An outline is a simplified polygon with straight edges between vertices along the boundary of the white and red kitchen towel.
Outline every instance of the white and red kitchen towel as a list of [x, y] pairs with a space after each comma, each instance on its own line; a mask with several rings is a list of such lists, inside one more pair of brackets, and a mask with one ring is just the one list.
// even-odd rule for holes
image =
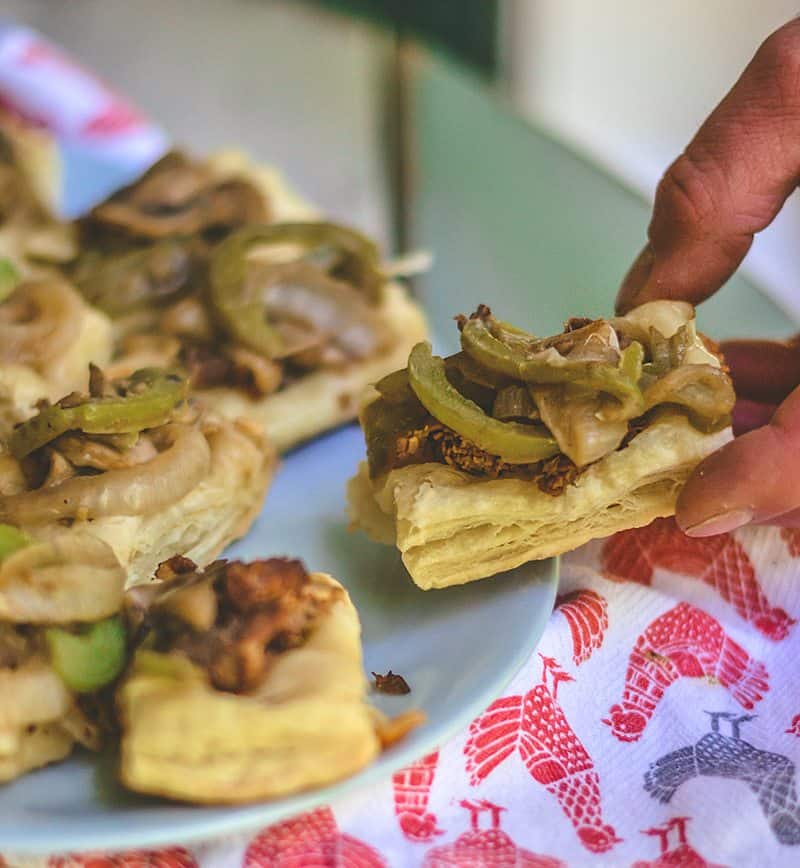
[[[503, 695], [456, 738], [388, 780], [344, 800], [250, 835], [151, 852], [59, 856], [37, 862], [58, 868], [362, 868], [421, 866], [428, 868], [554, 868], [558, 866], [800, 866], [800, 805], [796, 770], [800, 757], [800, 625], [800, 532], [757, 527], [705, 540], [689, 540], [668, 519], [585, 547], [564, 559], [560, 597], [538, 650]], [[167, 146], [162, 132], [58, 49], [28, 30], [0, 22], [0, 103], [55, 132], [67, 161], [67, 184], [103, 164], [117, 185], [131, 179]], [[6, 853], [7, 866], [33, 864]]]

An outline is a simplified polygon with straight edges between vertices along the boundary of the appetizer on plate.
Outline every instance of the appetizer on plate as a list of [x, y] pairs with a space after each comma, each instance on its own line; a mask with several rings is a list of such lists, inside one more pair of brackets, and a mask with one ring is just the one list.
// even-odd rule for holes
[[469, 317], [458, 317], [462, 351], [445, 359], [432, 355], [429, 343], [419, 343], [410, 354], [407, 367], [378, 382], [374, 398], [360, 415], [369, 457], [348, 489], [352, 522], [378, 541], [398, 546], [411, 577], [422, 588], [443, 587], [489, 576], [532, 560], [560, 554], [593, 539], [673, 514], [678, 491], [696, 464], [730, 438], [730, 416], [735, 399], [731, 382], [712, 345], [697, 334], [692, 305], [665, 301], [648, 303], [617, 319], [570, 320], [563, 333], [543, 340], [494, 318], [484, 305]]
[[424, 317], [402, 286], [386, 278], [376, 245], [355, 230], [322, 220], [296, 200], [268, 170], [254, 169], [233, 155], [199, 162], [172, 152], [136, 182], [108, 199], [80, 223], [81, 254], [68, 272], [87, 300], [113, 318], [117, 340], [113, 373], [127, 373], [146, 364], [184, 369], [198, 397], [230, 418], [244, 417], [259, 422], [280, 451], [355, 417], [362, 392], [371, 383], [403, 364], [412, 346], [426, 335]]
[[159, 562], [181, 550], [203, 564], [213, 560], [225, 546], [245, 533], [260, 509], [276, 463], [275, 453], [257, 426], [244, 420], [231, 421], [202, 410], [186, 399], [187, 383], [181, 376], [158, 369], [142, 369], [125, 378], [109, 381], [98, 368], [92, 366], [88, 393], [73, 392], [54, 404], [42, 402], [37, 414], [14, 428], [6, 453], [0, 454], [0, 519], [43, 537], [68, 526], [108, 542], [128, 575], [129, 584], [148, 579]]
[[122, 730], [120, 779], [129, 789], [192, 802], [235, 803], [280, 796], [332, 782], [357, 771], [377, 755], [381, 747], [374, 714], [366, 702], [366, 682], [362, 669], [359, 617], [346, 591], [334, 578], [322, 573], [308, 573], [300, 561], [278, 558], [250, 562], [218, 562], [201, 571], [187, 558], [177, 557], [159, 566], [157, 581], [131, 590], [129, 597], [130, 622], [139, 642], [131, 667], [116, 694]]
[[35, 540], [10, 525], [0, 525], [0, 684], [4, 701], [0, 707], [0, 782], [5, 782], [33, 769], [66, 757], [76, 742], [95, 750], [99, 745], [100, 729], [82, 709], [81, 696], [96, 692], [115, 680], [126, 662], [126, 636], [122, 619], [118, 615], [122, 606], [125, 575], [111, 549], [103, 542], [85, 533], [63, 532], [45, 540]]

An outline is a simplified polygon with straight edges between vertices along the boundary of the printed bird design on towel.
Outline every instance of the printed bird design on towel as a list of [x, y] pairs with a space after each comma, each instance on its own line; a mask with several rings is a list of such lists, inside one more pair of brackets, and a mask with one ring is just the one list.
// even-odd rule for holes
[[724, 868], [727, 866], [706, 861], [688, 842], [686, 826], [690, 818], [686, 817], [673, 817], [661, 826], [643, 830], [642, 834], [659, 837], [660, 855], [655, 860], [638, 860], [630, 868]]
[[376, 850], [355, 838], [340, 832], [333, 814], [329, 808], [323, 807], [270, 827], [261, 832], [248, 846], [243, 863], [243, 868], [264, 868], [268, 866], [281, 866], [285, 868], [377, 868], [386, 868], [386, 863]]
[[[557, 859], [536, 854], [516, 845], [507, 833], [502, 830], [500, 816], [505, 809], [484, 800], [477, 802], [462, 800], [459, 804], [470, 812], [471, 828], [452, 843], [435, 847], [426, 854], [423, 868], [565, 868], [564, 863]], [[484, 811], [491, 813], [491, 827], [480, 829], [479, 818]]]
[[[745, 783], [756, 797], [774, 835], [782, 844], [795, 846], [800, 844], [800, 808], [797, 794], [795, 765], [790, 759], [782, 755], [759, 749], [742, 739], [740, 733], [741, 725], [756, 718], [751, 715], [738, 715], [728, 712], [708, 712], [711, 718], [711, 732], [707, 733], [695, 744], [670, 752], [650, 765], [645, 775], [644, 789], [653, 797], [664, 803], [668, 803], [682, 783], [699, 776], [719, 777], [739, 780]], [[731, 735], [724, 735], [720, 730], [720, 721], [726, 721], [730, 727]]]
[[601, 647], [608, 627], [607, 602], [601, 595], [590, 589], [581, 589], [557, 598], [555, 610], [563, 615], [569, 626], [573, 644], [573, 662], [578, 665], [589, 659], [594, 651]]
[[415, 842], [425, 842], [444, 832], [438, 828], [436, 816], [427, 810], [432, 785], [434, 780], [439, 754], [435, 751], [394, 774], [392, 780], [395, 811], [401, 830], [406, 838]]
[[558, 685], [562, 682], [575, 680], [553, 659], [540, 655], [543, 662], [542, 682], [524, 695], [501, 698], [492, 704], [470, 727], [468, 739], [464, 749], [471, 784], [477, 785], [512, 754], [517, 753], [531, 777], [556, 798], [564, 814], [572, 823], [583, 846], [594, 852], [606, 852], [622, 839], [616, 836], [614, 828], [603, 821], [599, 778], [592, 759], [572, 729], [557, 700]]
[[732, 605], [738, 614], [766, 637], [778, 641], [785, 638], [796, 621], [781, 608], [771, 606], [760, 585], [751, 561], [741, 544], [730, 534], [701, 538], [690, 538], [682, 533], [672, 518], [658, 519], [645, 528], [624, 531], [609, 538], [603, 545], [601, 558], [603, 575], [614, 581], [631, 581], [650, 586], [656, 567], [697, 579], [714, 588], [722, 598]]
[[701, 610], [684, 602], [656, 618], [638, 638], [630, 655], [621, 703], [613, 705], [604, 723], [611, 726], [613, 734], [621, 741], [632, 742], [640, 738], [668, 687], [681, 677], [711, 679], [723, 686], [744, 709], [752, 709], [768, 689], [768, 674], [763, 664], [749, 656], [745, 649], [729, 638], [717, 620]]

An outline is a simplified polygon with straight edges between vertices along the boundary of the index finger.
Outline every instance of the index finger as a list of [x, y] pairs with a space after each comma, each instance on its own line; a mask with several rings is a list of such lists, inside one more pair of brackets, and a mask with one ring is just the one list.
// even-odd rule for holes
[[675, 298], [697, 303], [714, 293], [734, 272], [752, 244], [753, 235], [770, 224], [800, 179], [800, 20], [794, 19], [775, 32], [763, 43], [732, 89], [706, 120], [688, 146], [667, 171], [657, 189], [647, 245], [626, 276], [617, 297], [617, 310], [623, 312], [638, 304], [658, 298]]

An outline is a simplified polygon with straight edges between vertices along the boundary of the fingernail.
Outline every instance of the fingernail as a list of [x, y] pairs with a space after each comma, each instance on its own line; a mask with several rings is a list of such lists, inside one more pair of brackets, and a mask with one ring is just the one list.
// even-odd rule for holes
[[623, 314], [627, 312], [638, 303], [637, 298], [646, 285], [654, 264], [655, 256], [648, 243], [639, 254], [624, 278], [618, 293], [616, 301], [616, 308], [618, 313]]
[[683, 528], [685, 534], [691, 537], [705, 537], [728, 533], [749, 523], [753, 517], [753, 512], [748, 509], [737, 509], [718, 514], [693, 525]]

